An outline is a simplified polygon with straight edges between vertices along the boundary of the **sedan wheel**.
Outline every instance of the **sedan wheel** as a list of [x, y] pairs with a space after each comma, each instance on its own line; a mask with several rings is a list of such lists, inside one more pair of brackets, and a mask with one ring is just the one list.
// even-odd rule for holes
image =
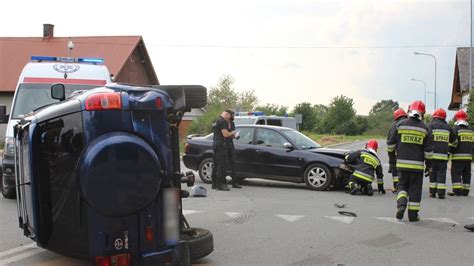
[[212, 183], [212, 173], [214, 164], [212, 158], [206, 158], [200, 163], [199, 168], [199, 175], [201, 179], [204, 183]]
[[319, 164], [313, 164], [308, 167], [307, 168], [304, 175], [304, 179], [307, 186], [309, 188], [313, 190], [317, 190], [319, 191], [326, 190], [331, 185], [332, 181], [332, 173], [325, 165]]

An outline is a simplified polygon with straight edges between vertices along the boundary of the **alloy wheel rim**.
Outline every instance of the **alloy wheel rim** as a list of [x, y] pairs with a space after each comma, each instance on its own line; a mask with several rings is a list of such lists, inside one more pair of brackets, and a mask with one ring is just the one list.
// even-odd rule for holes
[[308, 173], [308, 180], [310, 184], [314, 187], [320, 187], [324, 185], [327, 181], [327, 174], [325, 170], [319, 167], [315, 167], [311, 169], [310, 169]]
[[208, 162], [203, 165], [201, 173], [202, 173], [202, 177], [207, 180], [210, 181], [212, 180], [212, 176], [211, 178], [213, 168], [213, 164], [212, 162]]

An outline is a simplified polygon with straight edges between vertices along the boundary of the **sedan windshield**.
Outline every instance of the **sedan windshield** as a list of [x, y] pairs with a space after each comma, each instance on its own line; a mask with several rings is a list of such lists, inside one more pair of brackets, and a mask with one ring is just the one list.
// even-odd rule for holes
[[298, 149], [306, 149], [321, 148], [321, 145], [320, 145], [300, 132], [293, 130], [284, 130], [280, 132], [284, 135], [296, 145]]
[[[12, 118], [17, 119], [21, 118], [32, 111], [43, 106], [44, 106], [58, 102], [58, 100], [53, 99], [51, 96], [51, 84], [44, 84], [24, 83], [19, 86], [16, 97], [14, 107], [12, 114]], [[65, 85], [66, 91], [66, 98], [70, 96], [74, 92], [80, 90], [89, 90], [98, 86], [86, 85], [72, 85], [68, 84]]]

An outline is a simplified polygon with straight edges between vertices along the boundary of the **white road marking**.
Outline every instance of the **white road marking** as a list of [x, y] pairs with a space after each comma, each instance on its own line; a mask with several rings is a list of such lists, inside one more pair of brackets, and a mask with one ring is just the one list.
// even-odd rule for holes
[[34, 249], [24, 253], [21, 253], [15, 256], [7, 258], [7, 259], [0, 260], [0, 265], [7, 265], [14, 262], [20, 261], [29, 257], [36, 255], [45, 251], [47, 250], [36, 248]]
[[348, 224], [351, 224], [353, 222], [354, 218], [355, 217], [341, 216], [323, 216], [326, 218], [332, 219], [338, 221]]
[[446, 218], [441, 217], [437, 218], [423, 218], [426, 220], [430, 220], [439, 222], [444, 223], [449, 223], [459, 225], [459, 223], [455, 221], [450, 218]]
[[197, 213], [201, 213], [204, 211], [190, 210], [183, 210], [183, 215], [188, 215]]
[[285, 220], [289, 222], [294, 222], [304, 217], [303, 215], [274, 215]]
[[31, 243], [26, 245], [25, 245], [10, 249], [11, 250], [8, 250], [0, 252], [0, 258], [16, 253], [17, 253], [23, 250], [35, 247], [37, 246], [36, 243]]
[[225, 212], [225, 214], [231, 218], [235, 218], [241, 215], [242, 215], [242, 213], [234, 212]]
[[390, 222], [398, 224], [406, 224], [400, 220], [397, 219], [392, 217], [375, 217], [373, 218], [377, 219]]

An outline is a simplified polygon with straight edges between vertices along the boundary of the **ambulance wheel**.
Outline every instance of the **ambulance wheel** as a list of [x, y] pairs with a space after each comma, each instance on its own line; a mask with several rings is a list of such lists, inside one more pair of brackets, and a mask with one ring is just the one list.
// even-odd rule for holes
[[203, 258], [213, 252], [214, 247], [213, 244], [213, 237], [211, 232], [207, 230], [198, 228], [188, 228], [181, 231], [181, 237], [188, 245], [190, 257], [191, 261], [195, 261], [199, 259]]
[[16, 191], [14, 186], [10, 186], [4, 182], [4, 180], [3, 175], [0, 175], [1, 179], [2, 179], [0, 185], [1, 185], [0, 189], [2, 194], [4, 198], [10, 199], [14, 199], [16, 196]]
[[304, 173], [304, 180], [306, 185], [309, 189], [319, 191], [323, 191], [329, 188], [332, 183], [333, 175], [330, 169], [326, 165], [319, 163], [310, 164], [306, 169]]
[[213, 160], [212, 158], [207, 158], [203, 160], [202, 160], [199, 166], [198, 170], [200, 179], [205, 183], [209, 184], [212, 183], [212, 173], [214, 165]]

